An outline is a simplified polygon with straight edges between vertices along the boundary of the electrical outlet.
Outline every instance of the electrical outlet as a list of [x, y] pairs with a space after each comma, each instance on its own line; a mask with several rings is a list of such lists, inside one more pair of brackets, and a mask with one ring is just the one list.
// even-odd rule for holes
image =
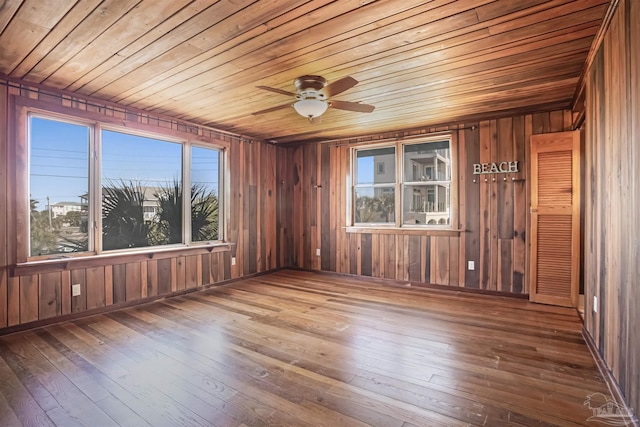
[[81, 285], [79, 284], [73, 284], [72, 287], [72, 296], [80, 296], [81, 294]]
[[468, 270], [475, 270], [475, 262], [473, 261], [468, 261]]
[[599, 297], [595, 296], [593, 298], [593, 312], [596, 313], [598, 312], [598, 298]]
[[231, 264], [232, 266], [236, 265], [236, 257], [232, 257], [231, 260]]
[[317, 257], [321, 256], [321, 250], [322, 249], [318, 248], [316, 250], [316, 256], [319, 256]]

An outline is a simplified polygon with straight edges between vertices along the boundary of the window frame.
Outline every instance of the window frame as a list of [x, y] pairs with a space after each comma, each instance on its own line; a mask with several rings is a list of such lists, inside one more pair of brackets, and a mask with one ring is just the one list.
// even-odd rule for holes
[[[390, 232], [438, 234], [461, 231], [458, 221], [459, 216], [458, 193], [458, 154], [457, 139], [454, 132], [445, 133], [395, 139], [383, 142], [358, 144], [350, 147], [350, 161], [347, 181], [346, 208], [346, 231], [359, 233], [364, 232], [380, 232], [386, 234]], [[448, 140], [451, 160], [449, 186], [449, 224], [404, 224], [404, 215], [403, 208], [405, 200], [404, 188], [411, 188], [414, 181], [405, 180], [405, 169], [404, 164], [405, 146], [439, 142]], [[377, 184], [357, 185], [357, 151], [362, 150], [370, 150], [378, 148], [395, 148], [395, 183], [381, 185], [385, 187], [393, 186], [395, 193], [395, 221], [391, 223], [355, 223], [355, 192], [357, 187], [373, 187]], [[446, 181], [427, 181], [432, 184]], [[374, 176], [378, 166], [374, 165]]]
[[[18, 206], [17, 218], [23, 217], [23, 221], [17, 220], [17, 230], [25, 233], [26, 239], [16, 245], [17, 264], [65, 259], [80, 259], [92, 257], [109, 257], [199, 248], [226, 247], [230, 201], [228, 162], [229, 143], [171, 129], [167, 129], [97, 114], [87, 114], [87, 118], [81, 114], [63, 113], [32, 105], [17, 105], [16, 146], [18, 157], [23, 157], [23, 167], [16, 165], [16, 175], [21, 185], [17, 185], [15, 189]], [[109, 250], [102, 249], [102, 130], [110, 131], [181, 144], [181, 174], [183, 193], [182, 243]], [[89, 127], [88, 176], [88, 251], [78, 252], [62, 252], [53, 254], [31, 256], [30, 251], [31, 222], [29, 218], [29, 207], [31, 171], [31, 132], [30, 121], [32, 117]], [[187, 197], [184, 190], [191, 190], [191, 147], [218, 150], [218, 156], [218, 240], [191, 241], [191, 197]]]

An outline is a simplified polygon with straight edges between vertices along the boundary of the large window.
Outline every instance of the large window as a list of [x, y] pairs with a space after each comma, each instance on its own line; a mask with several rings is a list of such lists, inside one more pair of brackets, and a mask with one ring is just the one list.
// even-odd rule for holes
[[33, 114], [29, 116], [29, 146], [30, 236], [29, 257], [70, 254], [75, 252], [94, 253], [139, 248], [189, 244], [222, 240], [221, 220], [222, 208], [221, 200], [223, 151], [216, 147], [194, 144], [188, 141], [168, 139], [158, 135], [135, 134], [115, 128], [103, 128], [97, 123], [77, 123]]
[[354, 148], [352, 152], [352, 163], [353, 173], [351, 213], [352, 224], [356, 226], [378, 226], [451, 228], [452, 218], [452, 172], [453, 168], [452, 143], [450, 138], [439, 138], [426, 141], [401, 142], [371, 147]]

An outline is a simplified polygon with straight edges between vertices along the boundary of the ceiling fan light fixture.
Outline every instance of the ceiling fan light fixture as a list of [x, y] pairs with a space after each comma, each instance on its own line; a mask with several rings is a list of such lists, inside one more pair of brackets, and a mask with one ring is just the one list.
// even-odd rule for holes
[[314, 99], [301, 99], [294, 103], [293, 106], [297, 113], [306, 118], [312, 119], [320, 116], [327, 110], [328, 106], [327, 102], [322, 100]]

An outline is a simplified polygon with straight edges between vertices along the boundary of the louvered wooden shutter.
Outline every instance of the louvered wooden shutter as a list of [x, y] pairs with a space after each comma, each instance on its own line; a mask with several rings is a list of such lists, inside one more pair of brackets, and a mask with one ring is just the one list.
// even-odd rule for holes
[[578, 299], [579, 251], [579, 149], [580, 145], [579, 132], [575, 131], [531, 136], [531, 273], [530, 300], [536, 302], [575, 307]]

